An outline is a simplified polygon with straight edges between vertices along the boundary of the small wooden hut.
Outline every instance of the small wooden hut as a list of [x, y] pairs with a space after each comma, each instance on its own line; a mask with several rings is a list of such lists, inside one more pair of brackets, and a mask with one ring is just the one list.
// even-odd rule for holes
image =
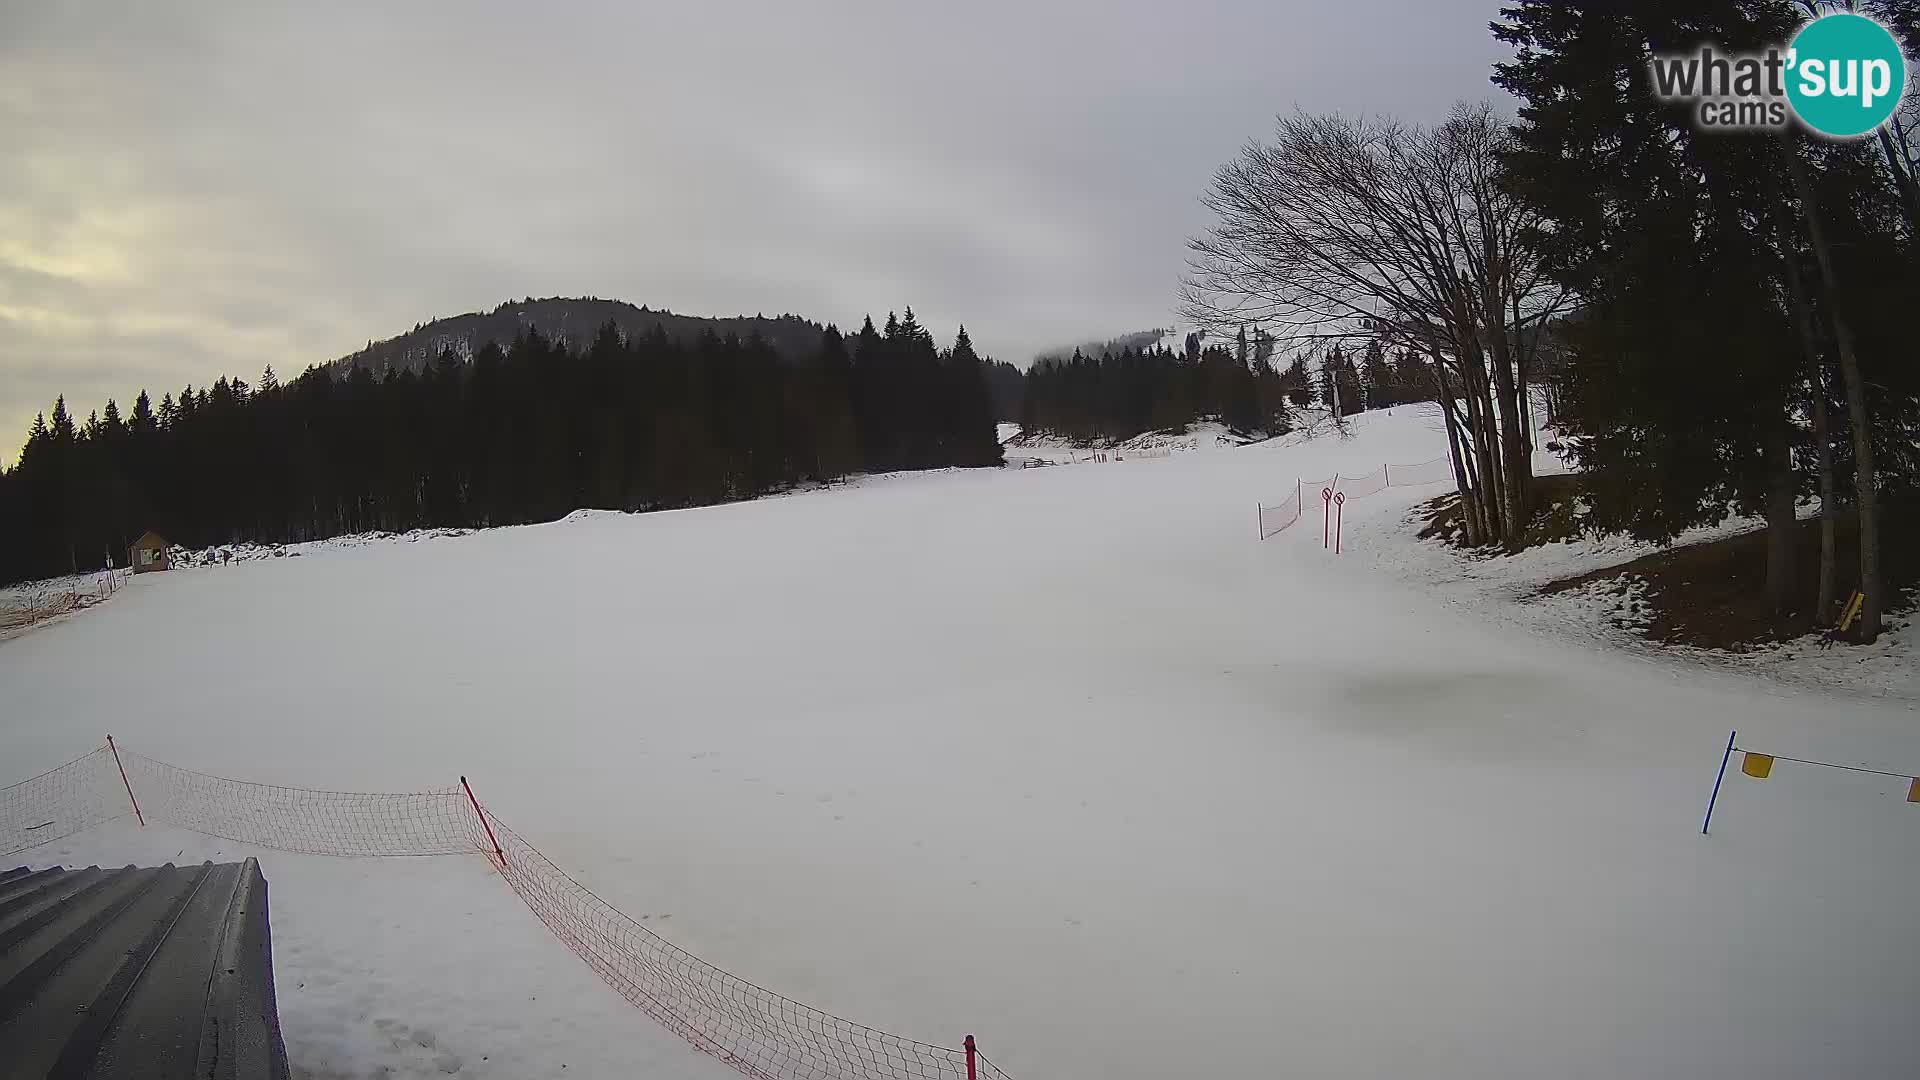
[[129, 548], [129, 563], [136, 574], [170, 569], [170, 562], [168, 554], [168, 543], [158, 533], [148, 530]]

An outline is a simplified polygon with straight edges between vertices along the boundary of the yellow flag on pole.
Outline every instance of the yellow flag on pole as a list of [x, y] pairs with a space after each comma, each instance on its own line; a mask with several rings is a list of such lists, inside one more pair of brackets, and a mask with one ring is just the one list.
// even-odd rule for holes
[[1742, 771], [1747, 775], [1755, 778], [1764, 779], [1769, 777], [1771, 769], [1774, 763], [1774, 757], [1770, 755], [1751, 752], [1744, 752]]

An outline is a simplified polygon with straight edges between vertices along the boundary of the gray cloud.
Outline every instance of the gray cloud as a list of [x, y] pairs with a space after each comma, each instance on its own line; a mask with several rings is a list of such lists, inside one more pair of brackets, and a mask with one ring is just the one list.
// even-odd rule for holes
[[428, 319], [524, 295], [595, 294], [704, 315], [792, 311], [845, 324], [907, 304], [943, 336], [963, 319], [983, 350], [1021, 363], [1041, 346], [1168, 323], [1186, 237], [1206, 225], [1197, 201], [1215, 166], [1293, 105], [1436, 119], [1453, 100], [1487, 96], [1496, 0], [1363, 0], [1331, 6], [1270, 0], [932, 3], [891, 2], [374, 6], [0, 1], [0, 458], [12, 460], [30, 417], [64, 391], [77, 412], [229, 373], [253, 378], [266, 363], [287, 375]]

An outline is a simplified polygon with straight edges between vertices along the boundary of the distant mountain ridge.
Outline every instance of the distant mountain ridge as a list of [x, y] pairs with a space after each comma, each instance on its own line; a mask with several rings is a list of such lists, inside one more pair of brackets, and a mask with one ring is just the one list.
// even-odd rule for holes
[[733, 335], [746, 339], [757, 333], [784, 358], [795, 361], [817, 350], [824, 325], [795, 315], [712, 317], [686, 315], [596, 297], [509, 300], [486, 312], [472, 312], [433, 320], [397, 336], [380, 341], [325, 365], [339, 374], [360, 366], [379, 374], [391, 368], [417, 370], [449, 349], [465, 360], [490, 342], [505, 347], [518, 335], [532, 330], [577, 350], [585, 347], [599, 329], [611, 321], [631, 338], [651, 334], [657, 327], [674, 341], [691, 341], [707, 330], [722, 338]]

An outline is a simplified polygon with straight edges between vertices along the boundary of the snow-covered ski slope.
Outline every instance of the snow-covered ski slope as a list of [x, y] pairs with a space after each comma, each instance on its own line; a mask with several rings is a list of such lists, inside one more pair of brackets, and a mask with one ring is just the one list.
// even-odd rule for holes
[[[1764, 783], [1730, 772], [1710, 838], [1698, 823], [1730, 727], [1750, 748], [1896, 771], [1920, 768], [1920, 721], [1908, 708], [1809, 694], [1596, 648], [1409, 585], [1381, 569], [1386, 526], [1434, 489], [1395, 489], [1346, 505], [1361, 550], [1338, 560], [1320, 548], [1317, 521], [1260, 544], [1253, 510], [1308, 479], [1433, 459], [1445, 442], [1430, 414], [1403, 409], [1358, 418], [1357, 433], [1103, 465], [894, 476], [757, 503], [641, 516], [601, 514], [414, 544], [315, 545], [306, 557], [142, 576], [111, 603], [0, 645], [0, 783], [25, 776], [96, 746], [104, 729], [145, 754], [217, 774], [307, 787], [412, 791], [469, 776], [488, 807], [598, 893], [691, 951], [762, 985], [869, 1025], [949, 1045], [971, 1031], [998, 1066], [1027, 1079], [1237, 1077], [1909, 1077], [1920, 1054], [1919, 812], [1900, 781], [1781, 763]], [[479, 859], [331, 860], [266, 852], [123, 822], [28, 853], [38, 863], [260, 857], [272, 887], [281, 1001], [291, 1056], [311, 1077], [362, 1076], [377, 1068], [475, 1076], [729, 1076], [628, 1006], [541, 928]]]

